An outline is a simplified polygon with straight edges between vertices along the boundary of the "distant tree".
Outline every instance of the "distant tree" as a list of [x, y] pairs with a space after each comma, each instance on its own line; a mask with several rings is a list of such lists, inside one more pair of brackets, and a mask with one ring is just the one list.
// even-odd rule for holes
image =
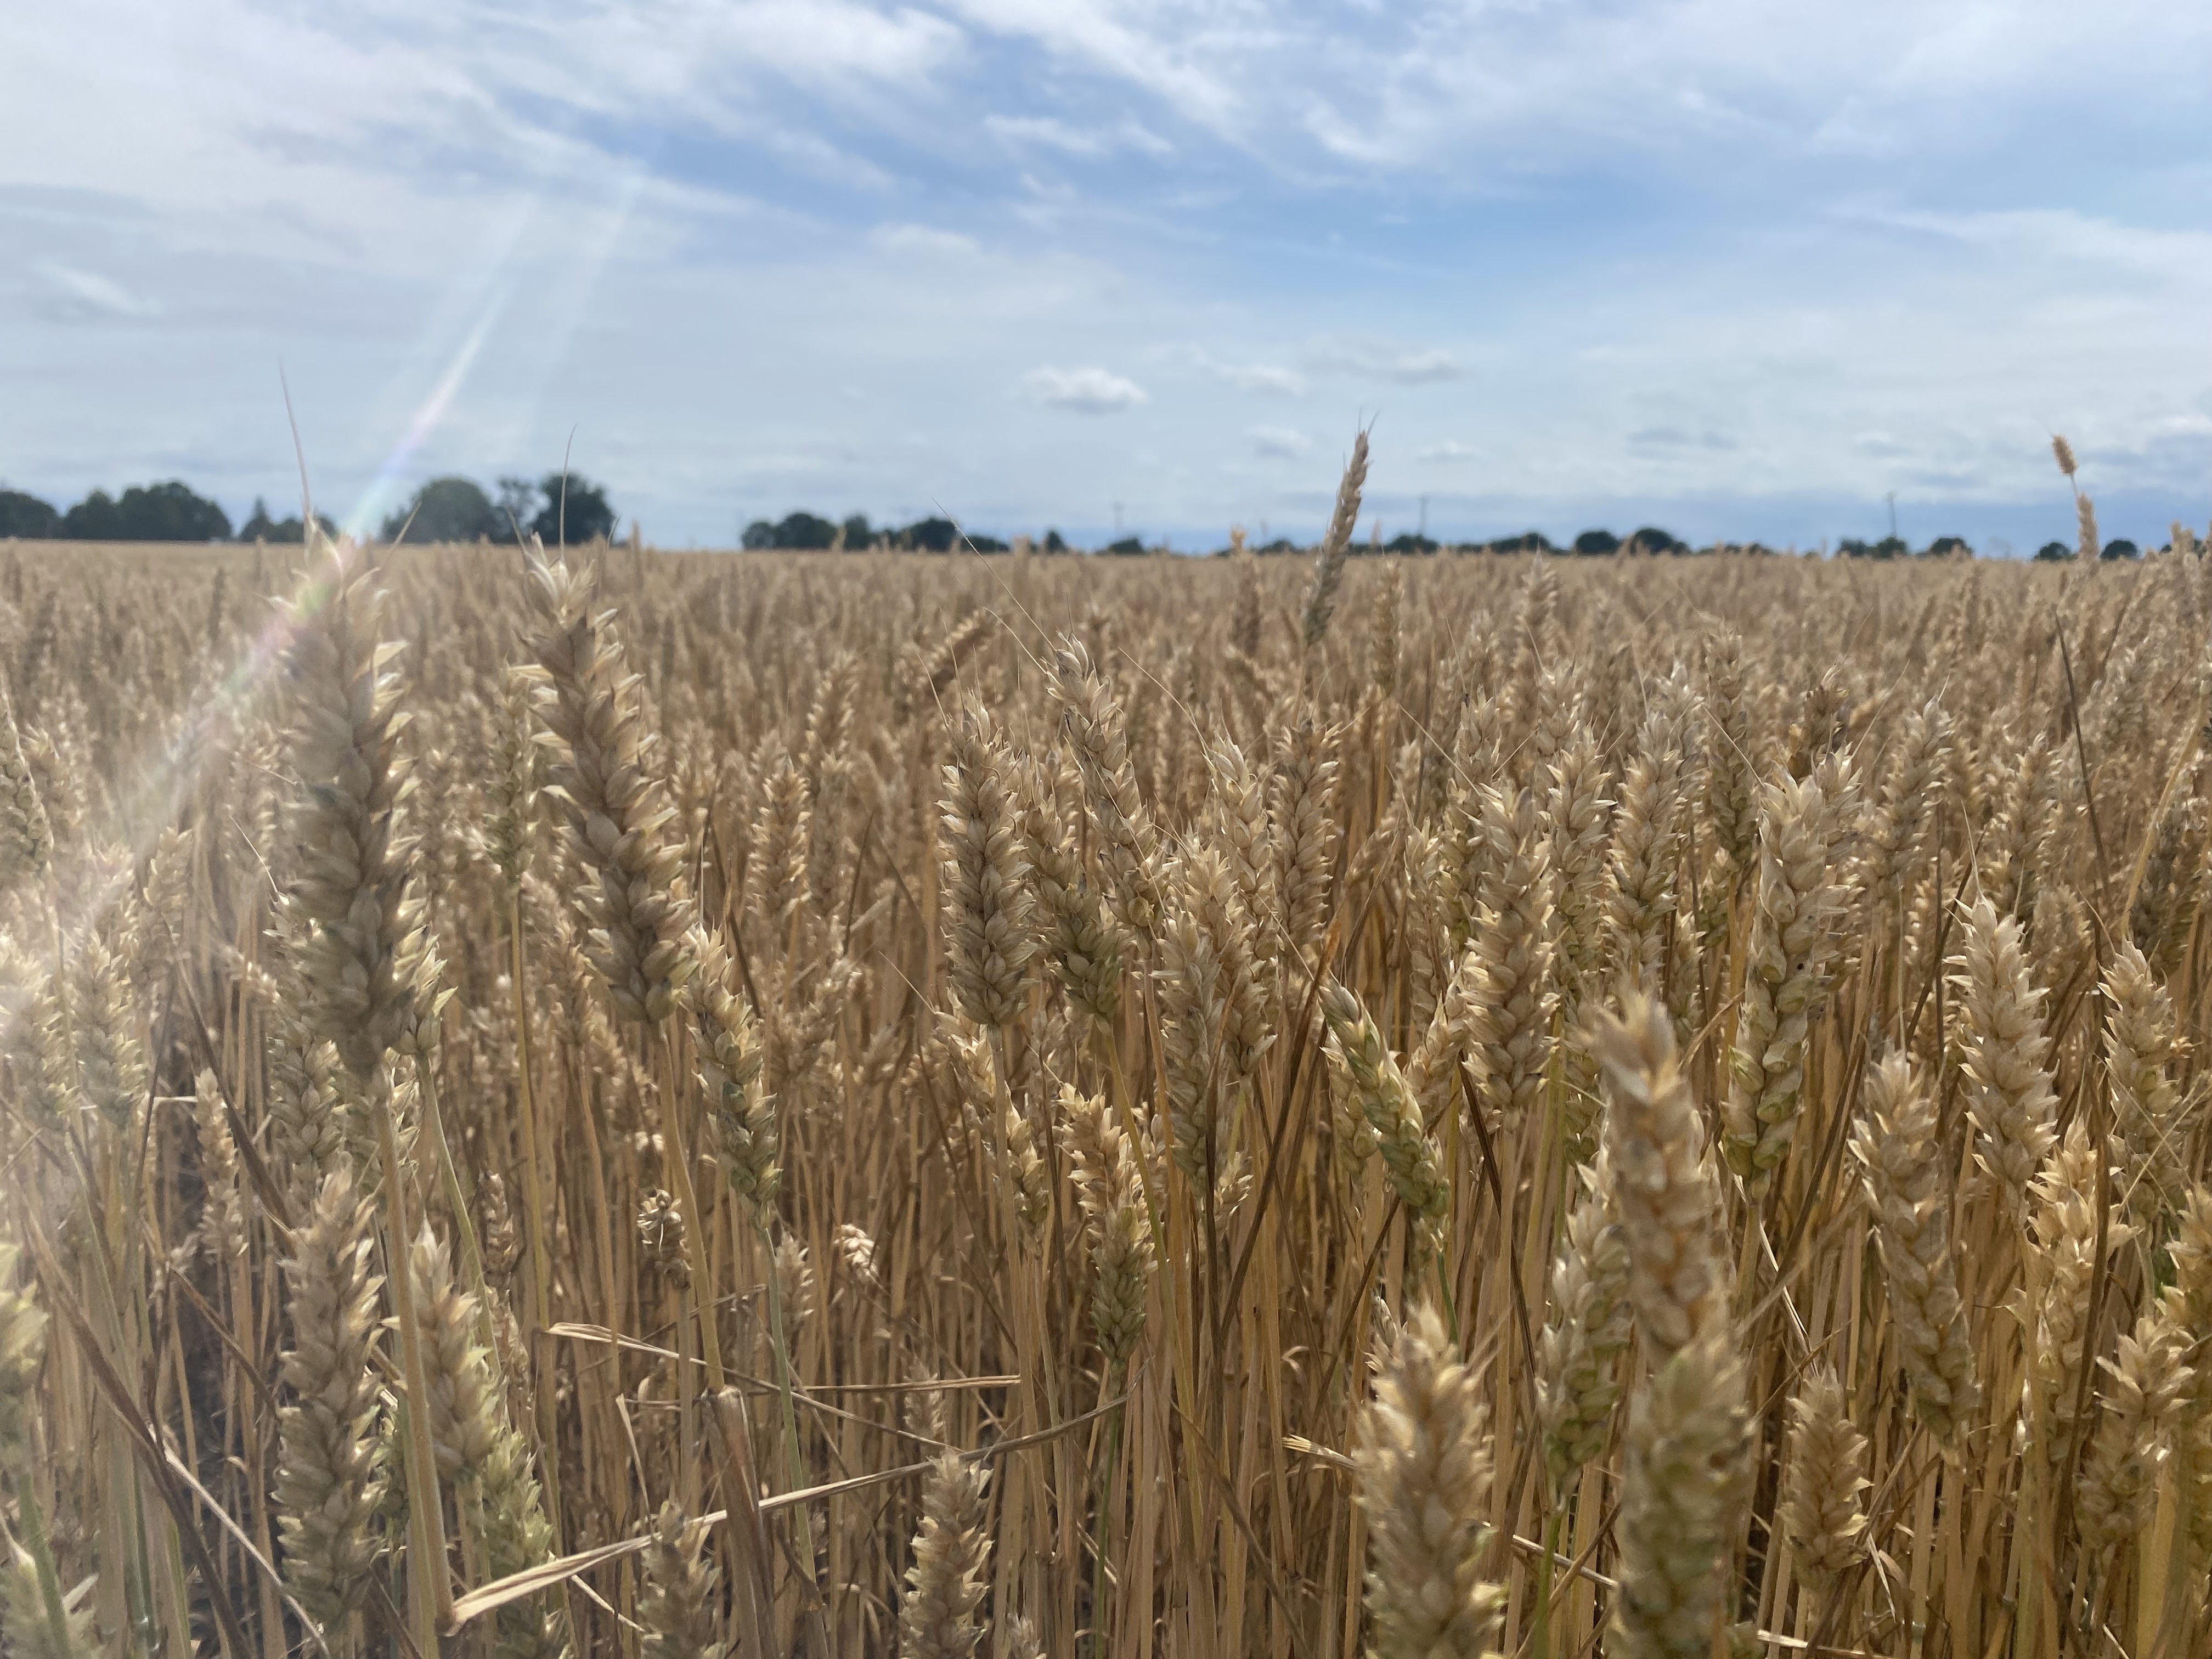
[[41, 539], [55, 538], [62, 522], [61, 514], [47, 501], [26, 493], [14, 490], [0, 490], [0, 537]]
[[1441, 545], [1438, 542], [1425, 536], [1407, 532], [1400, 534], [1386, 544], [1386, 551], [1401, 556], [1425, 556], [1435, 554]]
[[1839, 556], [1881, 560], [1893, 559], [1910, 553], [1909, 546], [1902, 538], [1892, 536], [1873, 542], [1854, 538], [1846, 538], [1838, 542], [1836, 551]]
[[281, 540], [279, 522], [270, 516], [264, 497], [256, 496], [251, 516], [239, 527], [238, 538], [242, 542]]
[[1047, 554], [1055, 555], [1065, 554], [1071, 550], [1068, 544], [1057, 529], [1048, 529], [1042, 545], [1042, 551]]
[[2106, 543], [2099, 556], [2100, 561], [2127, 560], [2139, 559], [2142, 556], [2139, 547], [2133, 541], [2124, 538], [2116, 538]]
[[801, 550], [817, 550], [830, 549], [836, 541], [839, 526], [830, 520], [804, 511], [789, 514], [775, 528], [772, 545], [777, 548]]
[[1295, 555], [1304, 551], [1290, 538], [1285, 537], [1279, 537], [1254, 550], [1259, 555]]
[[608, 500], [605, 487], [575, 474], [547, 474], [538, 486], [544, 505], [527, 526], [545, 545], [579, 545], [596, 540], [612, 540], [618, 520]]
[[[304, 540], [304, 524], [301, 517], [295, 515], [279, 520], [270, 517], [264, 499], [257, 496], [252, 514], [239, 529], [236, 538], [240, 542], [265, 542], [272, 544], [301, 544]], [[325, 534], [335, 538], [338, 528], [327, 514], [317, 513], [314, 518]]]
[[904, 532], [878, 532], [864, 514], [854, 514], [839, 523], [806, 511], [798, 510], [778, 521], [756, 520], [745, 527], [741, 544], [749, 550], [827, 550], [842, 546], [847, 551], [864, 551], [883, 535], [899, 545]]
[[219, 505], [197, 495], [179, 480], [162, 483], [127, 488], [118, 500], [96, 489], [63, 516], [59, 534], [67, 538], [91, 540], [203, 542], [230, 538], [230, 520]]
[[1547, 537], [1539, 531], [1532, 530], [1516, 536], [1496, 538], [1485, 544], [1490, 552], [1500, 555], [1550, 553], [1557, 550]]
[[1972, 558], [1972, 548], [1961, 536], [1944, 536], [1935, 538], [1927, 548], [1925, 556], [1935, 557], [1948, 557], [1954, 556]]
[[1139, 537], [1127, 536], [1109, 544], [1098, 550], [1101, 554], [1115, 556], [1142, 556], [1148, 550]]
[[2076, 550], [2072, 544], [2054, 540], [2044, 544], [2032, 557], [2038, 562], [2057, 562], [2070, 561], [2075, 557]]
[[1010, 544], [1001, 538], [982, 534], [967, 534], [961, 538], [961, 545], [964, 548], [981, 554], [1003, 554], [1011, 551]]
[[1572, 545], [1576, 555], [1586, 556], [1608, 556], [1617, 551], [1620, 544], [1620, 539], [1604, 529], [1594, 529], [1583, 532], [1577, 537]]
[[410, 544], [465, 543], [500, 536], [507, 527], [480, 486], [468, 478], [454, 476], [432, 479], [420, 487], [408, 505], [386, 518], [381, 527], [381, 538], [388, 544], [404, 538]]
[[1629, 551], [1650, 555], [1662, 555], [1687, 550], [1685, 545], [1669, 532], [1655, 526], [1647, 526], [1636, 530], [1627, 540]]
[[82, 540], [122, 540], [122, 520], [116, 502], [106, 491], [95, 489], [82, 501], [71, 507], [63, 517], [59, 533], [63, 538]]
[[179, 480], [125, 489], [117, 503], [125, 539], [137, 541], [169, 541], [198, 543], [229, 539], [233, 530], [227, 514], [216, 502], [199, 495]]
[[496, 481], [497, 497], [494, 512], [501, 527], [492, 539], [508, 542], [515, 540], [518, 533], [528, 533], [540, 510], [541, 501], [538, 485], [524, 477], [503, 476]]
[[958, 536], [957, 527], [950, 519], [932, 517], [919, 521], [896, 533], [896, 544], [910, 550], [945, 553], [951, 550]]

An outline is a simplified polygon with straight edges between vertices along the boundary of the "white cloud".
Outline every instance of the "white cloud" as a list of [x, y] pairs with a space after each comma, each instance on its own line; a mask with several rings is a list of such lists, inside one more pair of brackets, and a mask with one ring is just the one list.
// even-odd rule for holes
[[1476, 459], [1481, 452], [1474, 446], [1455, 440], [1446, 440], [1418, 448], [1414, 453], [1414, 459], [1426, 463], [1446, 463]]
[[1314, 448], [1312, 441], [1304, 434], [1294, 429], [1271, 426], [1252, 428], [1249, 433], [1255, 455], [1265, 459], [1302, 459]]
[[1087, 415], [1099, 415], [1120, 411], [1146, 402], [1147, 395], [1135, 382], [1098, 366], [1068, 368], [1042, 365], [1024, 377], [1023, 388], [1034, 400], [1047, 406]]

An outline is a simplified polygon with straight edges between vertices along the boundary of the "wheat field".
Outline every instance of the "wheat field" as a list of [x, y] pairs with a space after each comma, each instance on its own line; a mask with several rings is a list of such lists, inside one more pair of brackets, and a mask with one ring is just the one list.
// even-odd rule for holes
[[9, 1194], [0, 1261], [4, 1638], [9, 1655], [844, 1656], [1115, 1659], [2199, 1655], [2212, 1650], [2212, 1206], [2204, 1119], [2212, 579], [2190, 547], [2137, 566], [1850, 565], [1804, 558], [1349, 560], [1364, 440], [1316, 557], [1215, 561], [665, 556], [620, 548], [0, 552], [0, 916]]

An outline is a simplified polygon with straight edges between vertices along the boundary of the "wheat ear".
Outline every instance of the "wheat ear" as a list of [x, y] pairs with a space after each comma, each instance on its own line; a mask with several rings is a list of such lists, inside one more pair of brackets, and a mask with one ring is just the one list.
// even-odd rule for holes
[[1498, 1638], [1505, 1597], [1485, 1571], [1492, 1535], [1488, 1521], [1492, 1480], [1491, 1435], [1480, 1376], [1461, 1358], [1434, 1307], [1425, 1302], [1416, 1306], [1381, 1362], [1372, 1401], [1363, 1411], [1357, 1452], [1359, 1501], [1366, 1517], [1370, 1552], [1366, 1594], [1375, 1659], [1479, 1659]]
[[1730, 1280], [1729, 1267], [1716, 1246], [1723, 1214], [1720, 1182], [1687, 1080], [1676, 1064], [1672, 1026], [1664, 1005], [1632, 990], [1624, 994], [1620, 1017], [1601, 1013], [1589, 1035], [1589, 1046], [1599, 1065], [1605, 1100], [1603, 1136], [1613, 1200], [1629, 1254], [1628, 1294], [1646, 1350], [1661, 1361], [1723, 1322]]
[[1842, 1385], [1831, 1369], [1814, 1369], [1791, 1404], [1789, 1450], [1778, 1516], [1794, 1553], [1796, 1569], [1813, 1595], [1824, 1604], [1844, 1573], [1864, 1556], [1867, 1520], [1860, 1494], [1872, 1485], [1867, 1474], [1869, 1443], [1849, 1416]]
[[1949, 1246], [1950, 1219], [1936, 1107], [1903, 1054], [1891, 1054], [1870, 1069], [1864, 1084], [1864, 1117], [1854, 1130], [1850, 1146], [1861, 1166], [1887, 1284], [1898, 1346], [1917, 1414], [1936, 1438], [1954, 1446], [1979, 1402], [1972, 1345]]
[[1728, 1559], [1743, 1521], [1750, 1492], [1752, 1443], [1742, 1365], [1733, 1351], [1733, 1333], [1718, 1325], [1668, 1358], [1632, 1401], [1625, 1441], [1618, 1538], [1620, 1554], [1609, 1653], [1624, 1659], [1705, 1659], [1717, 1650], [1729, 1608]]

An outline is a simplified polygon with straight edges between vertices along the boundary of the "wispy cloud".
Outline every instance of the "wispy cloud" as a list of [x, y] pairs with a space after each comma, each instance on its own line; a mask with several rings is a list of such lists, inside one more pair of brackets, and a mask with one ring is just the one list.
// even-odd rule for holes
[[869, 237], [875, 248], [884, 253], [939, 259], [972, 260], [981, 257], [982, 250], [974, 238], [957, 231], [913, 223], [896, 223], [878, 226]]
[[1998, 210], [1959, 213], [1860, 205], [1840, 209], [1841, 215], [1989, 249], [2111, 266], [2152, 276], [2212, 282], [2212, 234], [2197, 229], [2152, 228], [2071, 209]]
[[40, 260], [35, 267], [49, 285], [52, 299], [48, 313], [64, 317], [93, 315], [110, 319], [143, 319], [156, 315], [159, 308], [152, 302], [136, 295], [118, 282], [98, 273], [77, 269], [56, 260]]
[[1222, 378], [1242, 391], [1264, 396], [1294, 398], [1304, 395], [1308, 386], [1305, 378], [1293, 370], [1274, 364], [1253, 363], [1222, 366], [1218, 370]]
[[1720, 452], [1733, 450], [1737, 447], [1735, 441], [1723, 434], [1712, 431], [1693, 431], [1669, 426], [1652, 426], [1632, 431], [1626, 437], [1630, 445], [1646, 449], [1668, 450], [1692, 449]]
[[1316, 370], [1408, 386], [1463, 378], [1466, 371], [1455, 353], [1442, 348], [1409, 349], [1372, 338], [1319, 343], [1309, 352], [1309, 362]]
[[994, 115], [985, 118], [985, 129], [994, 136], [1014, 144], [1040, 146], [1087, 158], [1104, 154], [1109, 147], [1107, 139], [1097, 132], [1078, 129], [1051, 117], [1012, 117]]
[[1476, 459], [1480, 453], [1477, 447], [1455, 440], [1446, 440], [1421, 447], [1414, 451], [1414, 459], [1425, 463], [1449, 463]]
[[1127, 150], [1161, 158], [1173, 154], [1173, 145], [1135, 120], [1125, 120], [1109, 127], [1078, 126], [1054, 117], [994, 115], [984, 118], [984, 128], [988, 133], [1016, 149], [1040, 148], [1091, 160]]
[[1250, 429], [1249, 434], [1255, 455], [1266, 459], [1302, 460], [1315, 448], [1312, 440], [1304, 434], [1294, 429], [1273, 426], [1259, 426]]
[[1022, 388], [1036, 401], [1047, 406], [1086, 415], [1116, 413], [1148, 401], [1146, 392], [1133, 380], [1098, 366], [1066, 368], [1042, 365], [1023, 377]]
[[1201, 346], [1176, 346], [1164, 349], [1159, 355], [1174, 361], [1187, 363], [1210, 377], [1244, 392], [1258, 396], [1279, 398], [1304, 397], [1309, 390], [1308, 376], [1285, 365], [1262, 361], [1224, 361]]
[[1234, 132], [1244, 118], [1248, 100], [1231, 45], [1261, 31], [1248, 30], [1216, 14], [1201, 24], [1194, 15], [1180, 28], [1165, 15], [1109, 0], [950, 0], [949, 9], [974, 27], [1035, 42], [1053, 58], [1140, 87], [1183, 118], [1220, 134]]

